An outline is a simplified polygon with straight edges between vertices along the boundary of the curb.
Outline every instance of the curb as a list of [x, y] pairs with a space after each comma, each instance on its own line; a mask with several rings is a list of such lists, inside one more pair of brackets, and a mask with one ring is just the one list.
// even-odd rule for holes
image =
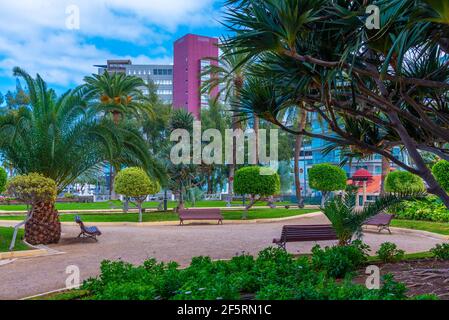
[[[309, 213], [279, 218], [260, 219], [242, 220], [223, 220], [224, 225], [252, 224], [267, 223], [273, 223], [283, 221], [291, 220], [301, 218], [308, 218], [317, 216], [321, 215], [321, 212], [313, 212]], [[179, 226], [179, 220], [175, 220], [173, 221], [144, 222], [141, 223], [137, 222], [86, 222], [86, 224], [93, 224], [98, 227], [105, 226], [105, 227], [112, 226], [123, 226], [140, 227], [163, 226]], [[193, 223], [186, 223], [185, 226], [192, 225], [199, 223], [207, 223], [213, 226], [218, 224], [211, 223], [210, 220], [200, 221], [202, 220], [198, 220]], [[77, 226], [76, 222], [61, 222], [62, 225], [67, 226]], [[0, 224], [8, 221], [6, 220], [0, 220]]]
[[435, 233], [427, 231], [422, 230], [412, 229], [397, 227], [391, 227], [389, 228], [393, 231], [398, 231], [399, 233], [408, 234], [419, 234], [424, 236], [431, 237], [435, 238], [439, 240], [449, 240], [449, 236]]
[[23, 240], [24, 243], [31, 248], [33, 249], [29, 250], [15, 251], [4, 252], [0, 252], [0, 260], [23, 258], [36, 257], [47, 256], [59, 254], [64, 254], [64, 252], [55, 250], [48, 247], [44, 245], [40, 245], [36, 246], [30, 244]]
[[[123, 209], [95, 209], [73, 210], [57, 210], [61, 214], [71, 214], [80, 213], [78, 214], [87, 213], [122, 213]], [[197, 209], [207, 209], [218, 208], [222, 210], [241, 210], [245, 208], [244, 206], [233, 206], [231, 207], [194, 207]], [[28, 213], [26, 211], [20, 210], [14, 211], [0, 210], [0, 216], [19, 215]], [[317, 206], [311, 205], [309, 206], [305, 206], [304, 209], [319, 209]], [[148, 212], [157, 211], [157, 208], [144, 208]], [[271, 208], [268, 206], [255, 206], [254, 208], [266, 209]], [[138, 209], [133, 208], [128, 211], [130, 213], [138, 213]], [[276, 207], [279, 208], [284, 208], [283, 204]], [[296, 208], [292, 208], [284, 210], [296, 209]], [[174, 208], [168, 208], [169, 211]]]
[[43, 249], [35, 249], [31, 250], [15, 251], [10, 252], [6, 252], [0, 253], [0, 260], [6, 259], [23, 258], [30, 257], [34, 257], [42, 255], [47, 254], [47, 250]]

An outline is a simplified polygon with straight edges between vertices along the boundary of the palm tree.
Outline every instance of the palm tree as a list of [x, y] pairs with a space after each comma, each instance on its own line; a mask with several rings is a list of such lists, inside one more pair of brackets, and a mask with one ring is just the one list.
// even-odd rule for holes
[[[115, 154], [123, 155], [121, 160], [128, 163], [148, 168], [151, 162], [146, 143], [136, 131], [121, 125], [116, 128], [111, 120], [97, 117], [98, 111], [88, 106], [79, 92], [69, 91], [58, 97], [54, 91], [48, 88], [46, 83], [38, 74], [35, 80], [22, 69], [15, 67], [14, 75], [23, 79], [27, 85], [30, 104], [8, 112], [0, 117], [0, 150], [6, 160], [14, 166], [15, 171], [19, 174], [40, 173], [56, 182], [59, 193], [68, 185], [85, 172], [90, 169], [101, 164]], [[53, 204], [40, 206], [49, 209], [45, 213], [37, 215], [59, 224], [58, 214]], [[52, 239], [60, 235], [50, 235], [48, 239], [50, 243]]]
[[356, 191], [352, 190], [341, 196], [336, 197], [330, 201], [326, 202], [325, 206], [321, 209], [331, 223], [336, 232], [339, 241], [339, 245], [346, 245], [350, 243], [354, 236], [358, 239], [360, 239], [362, 235], [362, 224], [369, 218], [392, 206], [393, 206], [407, 199], [424, 197], [425, 196], [420, 194], [412, 195], [402, 195], [388, 194], [381, 196], [374, 202], [370, 203], [361, 210], [356, 210]]
[[[212, 63], [204, 69], [203, 74], [206, 75], [211, 75], [209, 79], [203, 82], [202, 87], [202, 93], [211, 92], [218, 87], [218, 92], [217, 99], [221, 96], [225, 102], [232, 104], [240, 100], [240, 93], [243, 87], [246, 75], [247, 64], [250, 59], [250, 55], [246, 53], [239, 53], [236, 48], [226, 48], [226, 40], [222, 40], [224, 52], [219, 59], [219, 60], [211, 58]], [[231, 199], [233, 192], [233, 179], [236, 167], [236, 145], [233, 143], [233, 160], [229, 167], [229, 192]], [[232, 130], [242, 129], [241, 121], [236, 112], [233, 112], [232, 117]], [[258, 130], [258, 118], [253, 113], [254, 125], [254, 131]], [[256, 147], [259, 142], [256, 140]], [[258, 136], [256, 131], [256, 139]]]
[[[99, 111], [107, 115], [111, 114], [114, 123], [117, 127], [121, 119], [123, 120], [127, 115], [135, 115], [138, 119], [140, 115], [144, 114], [154, 116], [150, 97], [144, 97], [141, 88], [146, 86], [145, 82], [140, 78], [126, 75], [125, 73], [113, 73], [105, 72], [102, 74], [89, 76], [84, 78], [85, 84], [78, 89], [84, 94], [85, 99], [93, 101], [93, 106]], [[109, 179], [111, 199], [116, 199], [116, 195], [114, 189], [114, 175], [122, 165], [115, 156], [109, 159], [110, 165], [110, 174]]]

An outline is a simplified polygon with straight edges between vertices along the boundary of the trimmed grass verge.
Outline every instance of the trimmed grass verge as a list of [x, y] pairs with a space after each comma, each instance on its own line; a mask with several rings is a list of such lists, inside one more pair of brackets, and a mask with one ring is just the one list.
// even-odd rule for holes
[[[0, 227], [0, 252], [5, 252], [9, 251], [9, 246], [13, 235], [14, 229], [15, 228], [9, 227]], [[23, 229], [19, 229], [17, 237], [15, 247], [13, 251], [18, 251], [27, 250], [31, 249], [20, 239], [23, 239], [24, 231]]]
[[[289, 210], [283, 209], [267, 209], [263, 208], [259, 209], [250, 210], [248, 216], [248, 220], [261, 219], [268, 219], [289, 217], [318, 211], [315, 209], [293, 209]], [[124, 214], [122, 213], [103, 213], [99, 214], [91, 213], [79, 213], [84, 222], [138, 222], [138, 213], [133, 213]], [[150, 213], [145, 213], [143, 216], [143, 222], [177, 221], [179, 219], [178, 215], [172, 212], [154, 212]], [[243, 214], [243, 210], [234, 210], [230, 211], [222, 211], [225, 220], [240, 220]], [[61, 222], [73, 222], [76, 214], [65, 214], [60, 216]], [[0, 216], [0, 220], [23, 220], [25, 215], [15, 215], [13, 216]]]
[[[118, 209], [122, 209], [122, 203], [118, 199], [113, 201], [102, 202], [88, 203], [56, 203], [56, 209], [61, 210], [99, 210]], [[226, 201], [199, 201], [195, 203], [195, 207], [226, 207]], [[0, 210], [7, 211], [23, 211], [27, 210], [26, 205], [0, 205]], [[156, 208], [160, 202], [152, 201], [150, 202], [145, 202], [143, 205], [144, 208]], [[168, 208], [174, 208], [178, 203], [174, 201], [168, 201]], [[265, 206], [267, 202], [259, 202], [254, 205], [257, 206]], [[242, 205], [242, 202], [234, 201], [233, 200], [232, 204], [237, 205]], [[277, 205], [288, 204], [287, 202], [279, 202], [281, 203], [276, 203]], [[135, 208], [135, 206], [130, 202], [130, 208]]]
[[391, 226], [410, 229], [426, 231], [444, 235], [449, 235], [449, 223], [435, 222], [423, 221], [409, 220], [405, 220], [393, 219]]

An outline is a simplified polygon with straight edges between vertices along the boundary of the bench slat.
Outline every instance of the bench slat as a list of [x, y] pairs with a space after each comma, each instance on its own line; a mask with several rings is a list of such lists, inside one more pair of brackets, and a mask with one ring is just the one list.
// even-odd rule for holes
[[285, 244], [288, 242], [313, 241], [328, 240], [337, 240], [337, 236], [335, 231], [331, 225], [287, 225], [283, 227], [280, 239], [273, 239], [273, 243], [275, 243], [279, 245], [285, 249]]
[[221, 215], [220, 209], [184, 209], [179, 211], [179, 215], [180, 223], [181, 224], [186, 220], [218, 220], [219, 224], [223, 219], [222, 213]]

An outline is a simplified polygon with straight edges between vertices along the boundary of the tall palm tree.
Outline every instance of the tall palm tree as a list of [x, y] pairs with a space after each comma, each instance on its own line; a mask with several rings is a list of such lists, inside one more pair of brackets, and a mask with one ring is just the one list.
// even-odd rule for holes
[[[14, 75], [23, 79], [28, 89], [30, 104], [8, 112], [0, 117], [0, 151], [6, 160], [13, 165], [16, 172], [22, 174], [37, 172], [55, 181], [59, 192], [81, 175], [92, 167], [100, 165], [120, 149], [120, 154], [127, 154], [123, 161], [145, 167], [149, 167], [150, 161], [145, 141], [134, 131], [120, 125], [116, 131], [111, 120], [97, 117], [97, 111], [88, 106], [80, 94], [71, 90], [58, 97], [54, 91], [48, 88], [46, 83], [38, 74], [35, 80], [22, 69], [15, 67]], [[50, 203], [38, 207], [47, 211], [36, 215], [47, 221], [59, 223], [58, 213], [54, 208], [54, 203]], [[35, 228], [45, 235], [45, 242], [50, 243], [59, 238], [60, 234], [46, 234], [45, 221], [35, 220], [30, 228]]]
[[[211, 58], [212, 63], [202, 72], [206, 75], [211, 75], [209, 79], [203, 82], [202, 87], [202, 93], [211, 92], [217, 88], [219, 88], [217, 98], [221, 96], [226, 103], [234, 103], [240, 99], [240, 93], [243, 87], [246, 75], [247, 66], [250, 59], [250, 55], [246, 53], [239, 53], [236, 48], [226, 48], [226, 41], [224, 38], [222, 48], [225, 50], [218, 60]], [[229, 193], [232, 198], [233, 190], [233, 182], [236, 166], [236, 155], [237, 151], [235, 143], [233, 146], [233, 160], [229, 167]], [[242, 129], [241, 120], [235, 111], [232, 115], [232, 130]], [[254, 123], [255, 125], [254, 130], [258, 129], [258, 118], [253, 115]], [[258, 136], [256, 131], [256, 138]]]
[[[126, 75], [125, 73], [113, 73], [105, 72], [99, 75], [94, 74], [84, 78], [85, 84], [78, 89], [83, 93], [85, 98], [92, 101], [94, 107], [99, 111], [104, 112], [106, 116], [111, 115], [115, 125], [118, 126], [121, 119], [123, 120], [128, 115], [134, 115], [138, 118], [143, 113], [151, 116], [154, 115], [151, 102], [149, 97], [144, 97], [141, 88], [146, 86], [145, 82], [140, 78]], [[110, 164], [110, 174], [109, 178], [110, 192], [111, 199], [116, 199], [116, 194], [114, 190], [114, 175], [120, 168], [122, 164], [118, 160], [115, 155], [109, 160]]]

